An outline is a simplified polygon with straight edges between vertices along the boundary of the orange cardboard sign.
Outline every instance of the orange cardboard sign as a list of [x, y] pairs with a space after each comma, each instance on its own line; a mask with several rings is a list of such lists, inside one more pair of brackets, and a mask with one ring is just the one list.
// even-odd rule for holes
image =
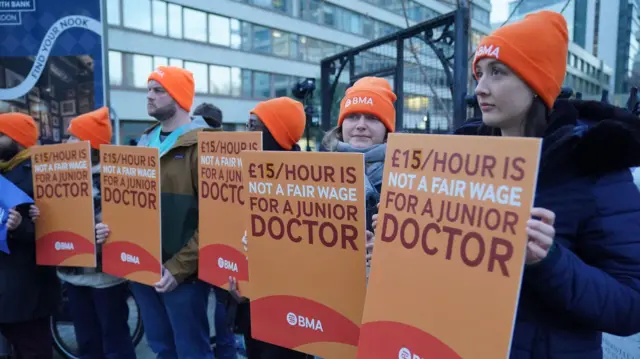
[[391, 134], [388, 141], [380, 209], [358, 353], [358, 358], [447, 359], [507, 359], [509, 355], [523, 269], [527, 239], [526, 223], [530, 216], [536, 184], [541, 140], [529, 138]]
[[365, 294], [365, 252], [366, 230], [364, 180], [364, 159], [362, 154], [279, 152], [243, 152], [241, 156], [243, 164], [243, 178], [247, 198], [249, 270], [251, 281], [251, 316], [252, 336], [257, 339], [328, 359], [355, 359]]
[[35, 205], [39, 208], [41, 214], [37, 221], [36, 230], [36, 263], [40, 265], [84, 267], [96, 267], [96, 257], [94, 211], [91, 154], [89, 142], [78, 142], [74, 143], [38, 146], [31, 149]]
[[198, 163], [199, 183], [199, 278], [213, 285], [227, 289], [229, 276], [236, 278], [241, 295], [249, 298], [248, 285], [249, 276], [247, 257], [243, 247], [242, 240], [246, 230], [246, 210], [244, 205], [247, 194], [242, 181], [242, 161], [240, 157], [240, 151], [258, 151], [262, 149], [262, 132], [199, 132], [198, 137], [199, 159]]
[[160, 165], [158, 149], [128, 146], [101, 145], [100, 149], [101, 153], [102, 219], [109, 226], [110, 234], [102, 249], [103, 272], [144, 284], [152, 285], [161, 279], [161, 234]]

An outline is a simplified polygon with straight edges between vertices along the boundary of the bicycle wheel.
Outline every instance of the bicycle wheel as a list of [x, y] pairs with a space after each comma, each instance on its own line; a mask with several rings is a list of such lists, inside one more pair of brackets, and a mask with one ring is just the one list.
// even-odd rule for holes
[[[53, 339], [54, 349], [63, 357], [69, 359], [79, 359], [78, 347], [77, 345], [73, 323], [68, 311], [68, 300], [65, 290], [62, 288], [62, 298], [57, 312], [52, 315], [50, 319], [50, 328]], [[128, 322], [131, 332], [133, 344], [136, 346], [140, 343], [144, 335], [144, 330], [142, 320], [139, 312], [139, 308], [133, 296], [130, 294], [127, 300], [129, 308], [129, 318]]]

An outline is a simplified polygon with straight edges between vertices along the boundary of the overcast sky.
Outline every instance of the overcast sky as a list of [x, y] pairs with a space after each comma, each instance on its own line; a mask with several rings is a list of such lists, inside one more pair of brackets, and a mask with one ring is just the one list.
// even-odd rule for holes
[[504, 21], [508, 16], [508, 3], [512, 0], [491, 0], [492, 5], [491, 20], [492, 23]]

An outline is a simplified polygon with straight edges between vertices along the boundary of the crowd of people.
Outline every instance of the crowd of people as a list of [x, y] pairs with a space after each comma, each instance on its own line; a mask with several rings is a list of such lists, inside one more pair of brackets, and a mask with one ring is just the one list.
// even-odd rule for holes
[[[475, 91], [483, 116], [468, 120], [455, 135], [535, 137], [543, 139], [534, 208], [527, 226], [526, 262], [512, 342], [511, 359], [602, 359], [602, 332], [625, 336], [640, 332], [640, 194], [630, 169], [640, 166], [640, 120], [625, 110], [605, 103], [575, 100], [557, 100], [565, 76], [568, 45], [567, 23], [560, 13], [542, 11], [502, 27], [480, 41], [472, 66], [478, 84]], [[153, 286], [130, 282], [101, 272], [99, 267], [90, 269], [41, 267], [35, 264], [35, 231], [41, 210], [28, 204], [11, 210], [6, 223], [11, 254], [0, 253], [0, 332], [9, 340], [21, 358], [52, 358], [49, 318], [56, 306], [62, 280], [69, 296], [69, 305], [82, 358], [134, 358], [135, 353], [127, 324], [128, 311], [126, 300], [128, 287], [138, 302], [149, 346], [159, 359], [232, 358], [235, 354], [233, 331], [244, 334], [249, 359], [311, 357], [299, 352], [251, 338], [250, 302], [237, 293], [234, 279], [230, 277], [230, 291], [215, 288], [217, 352], [211, 351], [207, 308], [213, 287], [198, 279], [198, 211], [197, 132], [222, 130], [222, 112], [210, 104], [201, 105], [190, 115], [194, 98], [194, 80], [192, 73], [177, 67], [159, 67], [148, 78], [147, 113], [158, 121], [142, 135], [136, 146], [158, 148], [161, 156], [163, 278]], [[324, 151], [364, 153], [368, 256], [375, 255], [373, 240], [382, 185], [387, 136], [395, 131], [395, 94], [386, 79], [365, 76], [347, 90], [341, 102], [337, 126], [326, 134], [321, 144]], [[298, 151], [306, 121], [302, 103], [283, 97], [261, 102], [247, 116], [247, 130], [262, 132], [264, 151]], [[38, 143], [36, 122], [27, 115], [9, 113], [0, 115], [0, 173], [26, 193], [33, 197], [32, 171], [29, 150]], [[109, 224], [100, 220], [99, 145], [111, 143], [112, 132], [107, 109], [100, 109], [80, 116], [69, 123], [70, 141], [89, 141], [92, 149], [96, 230], [96, 240], [99, 245], [109, 240]], [[251, 250], [250, 240], [243, 239], [247, 251]], [[372, 101], [350, 101], [365, 96]]]

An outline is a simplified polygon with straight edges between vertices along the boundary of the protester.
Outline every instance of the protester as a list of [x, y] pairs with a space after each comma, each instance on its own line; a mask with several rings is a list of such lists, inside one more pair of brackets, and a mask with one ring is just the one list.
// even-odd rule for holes
[[[217, 359], [236, 359], [237, 355], [237, 350], [235, 336], [228, 319], [227, 307], [231, 299], [228, 292], [226, 290], [213, 286], [216, 297], [216, 303], [214, 315], [215, 337], [215, 353]], [[201, 117], [211, 128], [218, 129], [222, 129], [223, 112], [217, 107], [209, 103], [201, 103], [193, 112], [194, 117]]]
[[[303, 135], [306, 118], [303, 105], [299, 102], [286, 97], [281, 97], [259, 103], [251, 112], [247, 125], [247, 130], [261, 132], [263, 136], [263, 151], [301, 151], [297, 143]], [[236, 315], [236, 321], [238, 329], [244, 336], [248, 359], [297, 359], [312, 358], [312, 356], [293, 350], [281, 347], [252, 338], [251, 334], [250, 313], [250, 304], [247, 298], [241, 298], [237, 290], [237, 284], [235, 278], [230, 278], [230, 291], [239, 302]], [[246, 236], [242, 239], [245, 250], [249, 249]]]
[[627, 111], [600, 102], [557, 100], [565, 76], [568, 41], [567, 25], [562, 14], [542, 10], [510, 25], [504, 26], [482, 40], [476, 52], [473, 67], [478, 82], [475, 92], [482, 110], [482, 120], [472, 119], [458, 130], [458, 134], [469, 135], [535, 137], [543, 138], [534, 208], [526, 225], [528, 236], [526, 261], [510, 358], [599, 359], [603, 357], [601, 345], [602, 332], [625, 336], [640, 332], [640, 193], [634, 184], [629, 168], [640, 165], [640, 121]]
[[[68, 309], [73, 321], [80, 359], [106, 358], [137, 358], [128, 323], [129, 309], [127, 302], [129, 294], [128, 283], [123, 279], [101, 272], [101, 241], [97, 241], [97, 268], [58, 267], [58, 277], [65, 282], [66, 293], [69, 300]], [[108, 107], [103, 107], [97, 110], [81, 115], [70, 121], [68, 129], [70, 136], [66, 142], [71, 143], [82, 141], [89, 141], [91, 148], [91, 167], [93, 187], [93, 205], [96, 224], [101, 221], [100, 160], [100, 144], [111, 144], [112, 130]], [[33, 204], [29, 215], [35, 220], [40, 214], [39, 209]]]
[[[29, 203], [11, 210], [6, 226], [8, 230], [7, 239], [10, 254], [0, 252], [0, 332], [12, 345], [17, 356], [23, 359], [41, 359], [52, 358], [52, 338], [49, 326], [49, 318], [57, 308], [60, 286], [54, 267], [37, 266], [35, 259], [35, 225], [29, 218]], [[34, 194], [32, 176], [32, 168], [29, 149], [38, 142], [38, 131], [35, 121], [29, 116], [18, 113], [0, 114], [0, 174], [33, 199]]]
[[395, 131], [395, 122], [396, 114], [394, 104], [397, 98], [387, 80], [376, 77], [364, 77], [354, 83], [352, 87], [347, 90], [341, 102], [338, 126], [326, 133], [322, 142], [322, 147], [331, 152], [352, 153], [364, 153], [365, 167], [366, 223], [368, 244], [373, 240], [372, 227], [372, 218], [377, 213], [381, 193], [386, 147], [387, 134]]
[[223, 116], [222, 112], [219, 108], [212, 104], [208, 103], [202, 103], [194, 110], [193, 115], [196, 116], [201, 116], [208, 125], [213, 128], [221, 128], [223, 121]]
[[[211, 292], [210, 286], [198, 279], [198, 196], [197, 133], [210, 127], [202, 120], [191, 121], [189, 114], [193, 101], [195, 91], [193, 73], [180, 68], [161, 66], [150, 75], [148, 81], [147, 107], [149, 115], [159, 121], [144, 132], [137, 146], [158, 148], [161, 158], [160, 164], [161, 198], [162, 204], [161, 208], [162, 258], [163, 263], [162, 278], [154, 287], [131, 282], [132, 292], [139, 305], [149, 345], [158, 358], [203, 358], [212, 359], [213, 355], [210, 344], [210, 333], [207, 311], [208, 300]], [[96, 236], [100, 239], [107, 237], [109, 233], [108, 224], [98, 224]]]

